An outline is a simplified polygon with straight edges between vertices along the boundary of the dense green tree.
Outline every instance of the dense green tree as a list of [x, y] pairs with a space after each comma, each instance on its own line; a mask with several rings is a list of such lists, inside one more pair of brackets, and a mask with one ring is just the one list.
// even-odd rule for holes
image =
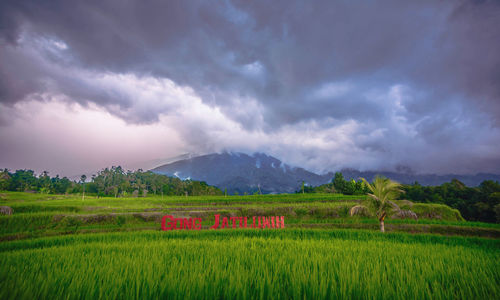
[[417, 183], [410, 185], [405, 185], [401, 188], [406, 191], [405, 198], [415, 202], [423, 202], [442, 203], [459, 210], [461, 214], [466, 220], [473, 221], [496, 222], [495, 206], [500, 203], [500, 199], [494, 195], [500, 191], [500, 183], [489, 180], [484, 181], [477, 187], [468, 187], [458, 180], [454, 179], [450, 182], [444, 183], [439, 186], [422, 186]]
[[220, 195], [223, 193], [217, 188], [209, 185], [205, 182], [193, 181], [189, 180], [183, 181], [179, 179], [153, 173], [149, 171], [145, 172], [140, 169], [134, 172], [130, 171], [124, 171], [121, 166], [112, 166], [114, 167], [104, 169], [93, 175], [90, 182], [86, 182], [86, 175], [81, 175], [79, 182], [70, 181], [67, 177], [60, 178], [58, 174], [51, 179], [48, 172], [44, 171], [40, 176], [36, 177], [32, 170], [18, 170], [14, 173], [10, 173], [7, 169], [0, 171], [0, 190], [21, 191], [37, 191], [45, 193], [55, 193], [59, 194], [68, 193], [82, 193], [82, 199], [84, 199], [83, 192], [100, 196], [109, 196], [116, 197], [129, 195], [144, 196], [149, 193], [167, 195], [185, 195], [186, 193], [190, 195]]
[[43, 171], [41, 175], [39, 176], [38, 181], [39, 191], [42, 193], [48, 193], [53, 192], [52, 187], [52, 181], [49, 175], [49, 172], [47, 171]]
[[16, 170], [16, 172], [10, 175], [10, 181], [9, 190], [16, 191], [32, 191], [37, 190], [37, 179], [35, 176], [34, 171], [30, 170]]
[[8, 190], [10, 184], [11, 178], [10, 174], [8, 170], [9, 169], [5, 169], [1, 171], [0, 172], [0, 190]]
[[494, 206], [494, 211], [496, 215], [496, 220], [499, 224], [500, 222], [500, 203]]
[[342, 173], [338, 172], [336, 172], [332, 181], [334, 188], [341, 193], [345, 193], [346, 189], [347, 182], [345, 180]]

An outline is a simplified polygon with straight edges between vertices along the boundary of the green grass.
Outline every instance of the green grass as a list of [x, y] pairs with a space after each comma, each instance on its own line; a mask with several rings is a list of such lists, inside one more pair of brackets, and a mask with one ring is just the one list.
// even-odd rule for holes
[[[297, 227], [309, 227], [314, 225], [332, 228], [353, 228], [377, 230], [378, 222], [376, 218], [367, 218], [351, 217], [349, 213], [350, 207], [360, 204], [369, 205], [365, 196], [352, 196], [325, 194], [285, 194], [279, 195], [223, 196], [171, 197], [152, 196], [135, 198], [87, 197], [83, 201], [80, 195], [54, 195], [14, 192], [1, 192], [0, 197], [0, 205], [7, 205], [13, 208], [14, 216], [0, 216], [0, 241], [86, 232], [159, 229], [159, 215], [170, 214], [180, 217], [202, 217], [204, 228], [212, 225], [215, 213], [225, 216], [284, 215], [287, 223]], [[458, 211], [442, 205], [401, 202], [404, 208], [414, 210], [420, 216], [419, 221], [387, 219], [387, 231], [422, 232], [471, 236], [500, 237], [500, 224], [464, 222]], [[142, 218], [143, 214], [150, 214], [150, 218]]]
[[42, 201], [49, 201], [48, 205], [55, 206], [62, 205], [70, 203], [77, 206], [109, 206], [132, 207], [140, 207], [170, 204], [178, 204], [193, 205], [217, 203], [217, 204], [256, 203], [274, 203], [279, 202], [286, 203], [301, 202], [324, 201], [335, 201], [364, 200], [368, 198], [363, 195], [322, 194], [276, 194], [237, 196], [170, 196], [150, 195], [146, 197], [140, 197], [136, 198], [130, 197], [121, 197], [117, 198], [111, 197], [104, 197], [86, 196], [83, 202], [81, 195], [51, 195], [34, 193], [16, 192], [0, 192], [0, 203], [5, 202], [17, 203], [21, 206], [27, 203], [36, 203]]
[[291, 298], [312, 299], [362, 298], [435, 299], [465, 298], [470, 299], [495, 299], [500, 292], [500, 241], [475, 238], [447, 237], [429, 235], [381, 234], [375, 232], [335, 230], [248, 230], [181, 232], [155, 232], [151, 231], [103, 234], [75, 235], [0, 243], [0, 299], [73, 299], [117, 298], [228, 299], [287, 299]]
[[[455, 210], [443, 205], [405, 203], [421, 217], [417, 220], [386, 219], [387, 234], [379, 234], [377, 218], [350, 217], [349, 209], [356, 204], [367, 204], [366, 197], [323, 194], [294, 194], [286, 195], [175, 197], [150, 196], [143, 198], [103, 198], [87, 197], [84, 202], [79, 195], [52, 195], [0, 192], [0, 205], [12, 206], [14, 215], [0, 217], [0, 299], [71, 299], [122, 298], [145, 299], [151, 298], [192, 299], [291, 299], [359, 299], [448, 299], [452, 298], [495, 299], [500, 292], [500, 224], [465, 222]], [[180, 216], [201, 215], [204, 229], [213, 224], [213, 214], [221, 214], [226, 216], [285, 215], [286, 230], [264, 230], [242, 229], [161, 232], [158, 218], [166, 214]], [[424, 234], [430, 232], [442, 235]]]

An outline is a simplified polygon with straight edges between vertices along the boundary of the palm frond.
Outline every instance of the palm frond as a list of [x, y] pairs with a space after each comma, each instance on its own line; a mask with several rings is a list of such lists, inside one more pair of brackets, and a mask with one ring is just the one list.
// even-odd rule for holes
[[403, 192], [400, 188], [401, 186], [400, 184], [385, 177], [377, 176], [370, 184], [366, 179], [362, 178], [361, 179], [366, 186], [367, 186], [371, 193], [368, 193], [368, 195], [371, 199], [378, 216], [386, 215], [386, 210], [392, 207], [398, 209], [399, 211], [399, 207], [391, 200], [395, 200], [399, 194]]

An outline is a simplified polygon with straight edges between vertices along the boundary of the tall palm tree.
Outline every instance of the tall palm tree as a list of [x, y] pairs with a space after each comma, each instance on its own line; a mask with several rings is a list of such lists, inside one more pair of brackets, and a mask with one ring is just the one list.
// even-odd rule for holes
[[400, 189], [401, 185], [396, 182], [384, 177], [377, 176], [371, 184], [365, 179], [361, 178], [371, 192], [372, 193], [368, 193], [372, 200], [373, 206], [375, 207], [376, 213], [380, 223], [380, 228], [381, 232], [385, 232], [384, 222], [387, 212], [390, 208], [395, 208], [399, 210], [399, 207], [392, 201], [397, 198], [399, 194], [405, 192]]
[[87, 176], [84, 174], [85, 175], [81, 175], [80, 181], [81, 181], [83, 188], [82, 201], [84, 201], [85, 193], [85, 184]]

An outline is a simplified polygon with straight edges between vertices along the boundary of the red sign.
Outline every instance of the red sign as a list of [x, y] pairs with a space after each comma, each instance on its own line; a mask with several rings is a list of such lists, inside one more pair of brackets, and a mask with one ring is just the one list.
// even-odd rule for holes
[[[269, 217], [259, 216], [254, 216], [250, 219], [247, 217], [220, 217], [220, 215], [215, 215], [215, 220], [214, 225], [209, 228], [212, 229], [235, 228], [285, 228], [284, 216], [273, 216]], [[161, 227], [163, 231], [172, 230], [200, 230], [202, 219], [200, 218], [175, 218], [170, 215], [162, 217]]]

